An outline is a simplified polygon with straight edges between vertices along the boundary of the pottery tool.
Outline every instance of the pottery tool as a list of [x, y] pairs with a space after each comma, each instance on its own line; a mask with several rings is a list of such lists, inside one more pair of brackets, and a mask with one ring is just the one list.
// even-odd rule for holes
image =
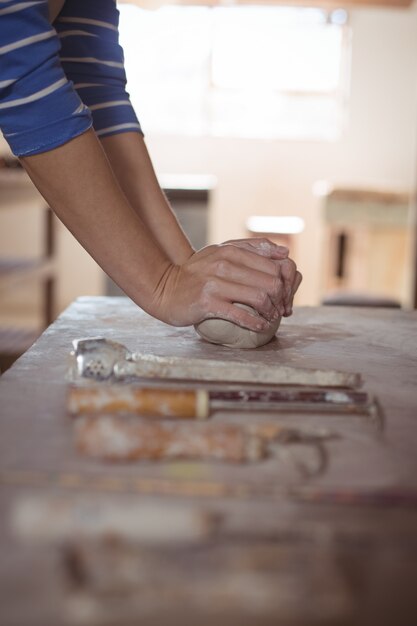
[[71, 385], [68, 390], [67, 403], [68, 412], [73, 416], [100, 413], [145, 415], [151, 417], [162, 417], [200, 419], [207, 419], [213, 412], [228, 410], [251, 411], [338, 413], [377, 415], [378, 407], [374, 399], [365, 392], [330, 388], [283, 387], [272, 389], [239, 388], [235, 389], [193, 389], [158, 387], [145, 387], [121, 383], [113, 384]]
[[36, 493], [19, 497], [13, 502], [10, 517], [10, 525], [17, 538], [33, 543], [65, 542], [74, 538], [99, 540], [109, 538], [137, 543], [165, 545], [186, 544], [199, 542], [213, 534], [217, 529], [221, 519], [219, 512], [211, 512], [199, 507], [179, 505], [172, 503], [138, 501], [129, 499], [119, 500], [116, 505], [108, 499], [91, 495], [70, 494], [61, 495]]
[[304, 444], [313, 447], [318, 454], [318, 472], [323, 466], [323, 443], [336, 437], [333, 433], [326, 431], [315, 433], [302, 432], [273, 422], [257, 422], [242, 424], [208, 423], [165, 420], [150, 420], [133, 416], [101, 415], [91, 415], [76, 419], [74, 426], [75, 443], [78, 450], [84, 455], [104, 460], [119, 462], [147, 460], [152, 461], [158, 460], [169, 461], [181, 459], [219, 461], [231, 463], [242, 463], [255, 462], [267, 457], [276, 456], [281, 445]]
[[76, 447], [81, 453], [91, 457], [113, 461], [154, 460], [196, 459], [216, 460], [237, 463], [258, 461], [266, 455], [265, 440], [250, 429], [239, 425], [204, 423], [195, 423], [191, 426], [187, 421], [151, 421], [134, 417], [123, 417], [111, 415], [81, 417], [75, 421], [74, 430]]
[[214, 381], [238, 383], [281, 385], [312, 385], [322, 387], [340, 387], [355, 388], [361, 385], [360, 375], [356, 373], [317, 369], [299, 368], [279, 364], [273, 365], [254, 361], [248, 362], [185, 358], [173, 356], [157, 356], [130, 352], [123, 344], [100, 338], [80, 339], [73, 341], [73, 348], [68, 376], [74, 382], [86, 379], [119, 381], [129, 379], [145, 378], [154, 379], [168, 379], [209, 382]]

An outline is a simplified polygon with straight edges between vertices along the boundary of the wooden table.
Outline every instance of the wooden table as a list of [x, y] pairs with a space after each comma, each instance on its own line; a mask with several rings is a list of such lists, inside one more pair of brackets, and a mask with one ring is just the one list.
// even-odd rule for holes
[[[206, 344], [190, 329], [177, 329], [154, 320], [124, 298], [79, 298], [58, 319], [0, 380], [0, 623], [5, 625], [88, 624], [244, 624], [417, 624], [416, 574], [417, 568], [417, 316], [415, 312], [327, 307], [297, 309], [292, 318], [284, 321], [275, 341], [255, 352], [234, 350]], [[130, 350], [163, 355], [262, 361], [266, 364], [282, 363], [297, 366], [361, 372], [366, 390], [377, 395], [385, 413], [384, 427], [364, 416], [278, 414], [274, 419], [308, 433], [329, 430], [338, 435], [324, 443], [324, 464], [320, 466], [317, 449], [308, 445], [282, 445], [275, 458], [243, 466], [209, 463], [145, 463], [111, 465], [78, 456], [73, 446], [71, 421], [65, 414], [67, 356], [74, 338], [102, 336], [124, 343]], [[54, 496], [70, 507], [80, 499], [129, 516], [130, 507], [169, 507], [165, 525], [170, 526], [169, 512], [179, 508], [221, 520], [216, 531], [192, 546], [180, 542], [168, 548], [127, 542], [116, 556], [96, 540], [82, 542], [81, 559], [98, 564], [103, 556], [108, 579], [91, 584], [77, 575], [78, 544], [73, 536], [59, 541], [20, 529], [16, 514], [26, 502]], [[112, 574], [123, 563], [135, 571], [130, 587], [113, 589]], [[136, 571], [139, 562], [153, 581], [149, 589]], [[233, 419], [259, 419], [259, 415], [240, 414]], [[226, 416], [220, 413], [212, 418], [221, 422]]]

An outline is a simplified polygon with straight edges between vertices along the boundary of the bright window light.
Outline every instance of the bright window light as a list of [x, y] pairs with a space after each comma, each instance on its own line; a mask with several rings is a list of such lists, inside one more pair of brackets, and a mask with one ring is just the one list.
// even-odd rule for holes
[[338, 26], [326, 24], [324, 12], [320, 10], [304, 10], [282, 9], [271, 7], [248, 7], [237, 12], [233, 9], [219, 9], [214, 12], [214, 32], [212, 74], [214, 86], [226, 89], [245, 89], [249, 87], [272, 91], [301, 92], [309, 91], [313, 92], [333, 91], [338, 87], [342, 32]]
[[248, 230], [253, 233], [272, 234], [296, 234], [301, 233], [304, 229], [305, 222], [302, 218], [295, 216], [252, 216], [247, 219], [246, 226]]
[[330, 13], [322, 9], [255, 6], [214, 7], [166, 6], [154, 11], [145, 10], [123, 3], [120, 8], [120, 40], [124, 49], [129, 92], [146, 133], [158, 133], [266, 138], [315, 139], [334, 139], [340, 134], [346, 97], [348, 70], [346, 11], [340, 10]]

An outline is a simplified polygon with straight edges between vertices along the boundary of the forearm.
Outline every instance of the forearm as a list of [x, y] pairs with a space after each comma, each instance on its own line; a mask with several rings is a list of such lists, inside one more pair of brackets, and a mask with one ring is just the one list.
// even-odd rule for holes
[[102, 138], [102, 144], [117, 179], [123, 191], [131, 206], [148, 227], [153, 236], [172, 263], [181, 264], [187, 260], [193, 253], [193, 249], [177, 220], [157, 180], [143, 137], [137, 133], [125, 133]]
[[170, 265], [170, 261], [153, 238], [147, 227], [133, 210], [119, 187], [100, 144], [93, 131], [89, 131], [56, 149], [22, 159], [22, 163], [36, 186], [58, 216], [91, 255], [137, 304], [152, 313], [152, 302], [157, 285]]

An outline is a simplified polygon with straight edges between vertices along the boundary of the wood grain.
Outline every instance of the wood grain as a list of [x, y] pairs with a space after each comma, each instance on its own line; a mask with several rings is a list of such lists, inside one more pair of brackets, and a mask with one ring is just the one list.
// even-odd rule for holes
[[[95, 597], [93, 589], [84, 589], [82, 598], [68, 597], [70, 586], [63, 567], [63, 548], [28, 546], [16, 535], [10, 512], [21, 497], [58, 495], [68, 501], [70, 494], [102, 498], [106, 508], [128, 512], [130, 505], [172, 503], [181, 508], [191, 506], [221, 515], [225, 525], [206, 547], [189, 552], [181, 547], [171, 556], [162, 551], [161, 562], [173, 563], [177, 596], [191, 599], [184, 609], [170, 594], [169, 579], [164, 586], [164, 605], [152, 600], [154, 624], [196, 623], [201, 626], [290, 623], [295, 626], [311, 625], [313, 608], [315, 625], [322, 626], [333, 623], [329, 612], [334, 596], [341, 599], [336, 623], [359, 625], [416, 623], [417, 533], [417, 509], [410, 505], [417, 490], [417, 331], [417, 314], [411, 311], [358, 309], [330, 307], [296, 309], [294, 316], [284, 321], [275, 341], [256, 351], [256, 359], [268, 364], [360, 372], [364, 382], [363, 391], [379, 398], [385, 414], [385, 430], [381, 433], [367, 416], [299, 413], [268, 415], [272, 436], [276, 427], [300, 430], [307, 436], [335, 434], [324, 441], [328, 460], [326, 471], [309, 478], [299, 469], [311, 461], [312, 447], [299, 442], [279, 446], [276, 457], [242, 465], [205, 461], [166, 461], [157, 463], [111, 464], [79, 455], [73, 445], [72, 422], [66, 414], [67, 358], [74, 338], [104, 336], [127, 345], [132, 350], [163, 356], [177, 355], [187, 358], [251, 361], [253, 354], [203, 343], [191, 329], [171, 328], [151, 318], [125, 299], [83, 298], [74, 303], [0, 380], [0, 622], [6, 624], [62, 624], [65, 618], [72, 623], [78, 612], [89, 601], [94, 626], [112, 623], [124, 626], [137, 622], [134, 612], [145, 605], [142, 588], [135, 587], [122, 607], [108, 596]], [[213, 592], [211, 598], [221, 598], [226, 554], [233, 551], [233, 563], [226, 572], [234, 593], [228, 617], [203, 611], [198, 600], [206, 584]], [[273, 599], [268, 590], [287, 585], [285, 608], [281, 602], [257, 603], [256, 619], [238, 609], [251, 579], [250, 596], [256, 602], [253, 580], [260, 594]], [[233, 414], [217, 413], [210, 424], [264, 424], [265, 414], [239, 410]], [[143, 545], [125, 545], [129, 566], [140, 572]], [[87, 553], [97, 555], [97, 577], [111, 556], [88, 543]], [[124, 567], [107, 570], [109, 587], [123, 579]], [[164, 575], [153, 552], [149, 555], [157, 577]], [[308, 615], [297, 610], [301, 598], [309, 597]], [[280, 573], [270, 573], [269, 553]], [[261, 541], [264, 548], [247, 550], [253, 541]], [[241, 560], [251, 554], [250, 566]], [[238, 572], [248, 572], [244, 581]]]

